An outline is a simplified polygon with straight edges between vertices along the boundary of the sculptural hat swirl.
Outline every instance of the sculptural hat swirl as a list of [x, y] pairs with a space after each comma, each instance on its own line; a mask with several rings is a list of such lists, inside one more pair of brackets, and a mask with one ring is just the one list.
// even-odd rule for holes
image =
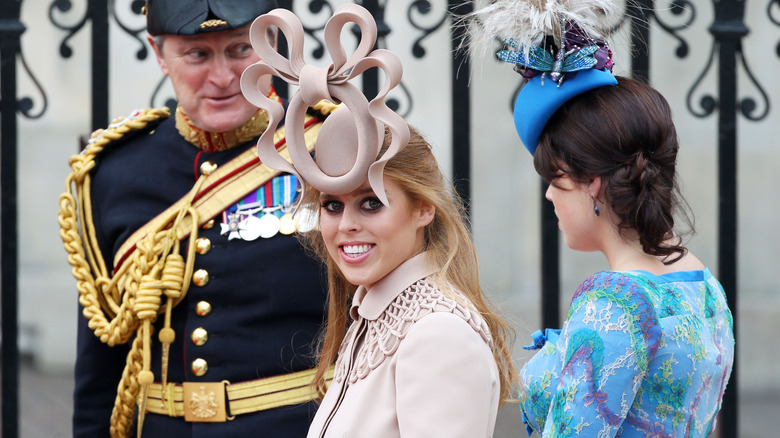
[[[269, 167], [296, 175], [321, 192], [337, 195], [349, 193], [360, 186], [366, 179], [380, 201], [388, 206], [383, 183], [383, 171], [386, 163], [409, 142], [409, 131], [407, 123], [386, 105], [385, 97], [391, 89], [400, 83], [402, 72], [401, 62], [395, 54], [383, 49], [373, 50], [377, 35], [376, 24], [369, 12], [359, 5], [348, 4], [338, 8], [326, 25], [324, 31], [325, 46], [333, 62], [323, 68], [306, 64], [303, 59], [304, 31], [299, 19], [289, 10], [276, 9], [255, 19], [250, 29], [250, 42], [261, 60], [246, 69], [241, 78], [241, 88], [244, 95], [251, 103], [267, 111], [270, 119], [269, 127], [258, 140], [257, 149], [259, 158]], [[315, 146], [316, 162], [307, 151], [304, 138], [304, 123], [306, 110], [323, 100], [343, 105], [324, 121]], [[286, 113], [281, 105], [265, 96], [260, 87], [260, 82], [266, 75], [274, 75], [299, 88], [290, 100]], [[375, 97], [369, 102], [360, 90], [348, 82], [370, 68], [382, 68], [386, 80]], [[348, 59], [340, 40], [342, 29], [351, 22], [359, 26], [361, 37], [357, 48]], [[277, 151], [273, 142], [273, 130], [284, 116], [287, 143], [292, 163], [284, 159]], [[290, 53], [289, 60], [278, 53], [269, 40], [268, 26], [276, 26], [284, 35], [288, 43]], [[391, 134], [391, 143], [382, 157], [377, 158], [383, 143], [385, 127]]]

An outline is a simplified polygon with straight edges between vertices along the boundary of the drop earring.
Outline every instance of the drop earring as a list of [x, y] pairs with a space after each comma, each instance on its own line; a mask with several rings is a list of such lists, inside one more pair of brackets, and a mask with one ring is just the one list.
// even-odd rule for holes
[[593, 199], [594, 211], [594, 212], [596, 216], [600, 216], [600, 210], [595, 199]]

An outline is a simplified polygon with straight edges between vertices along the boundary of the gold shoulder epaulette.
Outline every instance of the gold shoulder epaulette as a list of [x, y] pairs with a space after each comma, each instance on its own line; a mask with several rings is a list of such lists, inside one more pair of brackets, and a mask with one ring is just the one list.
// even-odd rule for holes
[[150, 123], [170, 117], [170, 110], [166, 107], [160, 108], [151, 108], [135, 110], [126, 117], [117, 117], [104, 129], [96, 129], [90, 136], [85, 151], [91, 148], [102, 148], [106, 145], [122, 138], [128, 133], [146, 128]]
[[119, 117], [113, 120], [107, 128], [94, 131], [91, 135], [84, 150], [79, 154], [71, 156], [68, 162], [72, 170], [66, 183], [70, 191], [70, 183], [78, 185], [83, 184], [84, 180], [94, 167], [94, 159], [107, 145], [120, 139], [131, 132], [142, 130], [153, 122], [170, 117], [170, 110], [166, 107], [161, 108], [152, 108], [136, 110], [126, 117]]

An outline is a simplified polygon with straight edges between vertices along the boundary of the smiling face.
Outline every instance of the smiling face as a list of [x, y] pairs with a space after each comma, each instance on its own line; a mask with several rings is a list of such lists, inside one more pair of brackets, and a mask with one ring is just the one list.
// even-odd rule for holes
[[390, 206], [384, 206], [375, 195], [367, 182], [349, 194], [337, 195], [321, 194], [320, 199], [320, 226], [323, 239], [328, 252], [346, 279], [352, 284], [365, 286], [369, 288], [401, 264], [423, 250], [424, 238], [424, 227], [432, 221], [434, 216], [434, 209], [430, 204], [411, 201], [396, 183], [389, 179], [385, 179], [385, 188]]
[[243, 97], [240, 87], [240, 77], [245, 68], [260, 60], [252, 48], [248, 36], [249, 25], [238, 29], [189, 36], [173, 35], [165, 35], [162, 47], [158, 46], [151, 37], [149, 40], [156, 53], [158, 62], [163, 73], [170, 78], [179, 104], [196, 127], [211, 132], [225, 132], [240, 127], [258, 110]]

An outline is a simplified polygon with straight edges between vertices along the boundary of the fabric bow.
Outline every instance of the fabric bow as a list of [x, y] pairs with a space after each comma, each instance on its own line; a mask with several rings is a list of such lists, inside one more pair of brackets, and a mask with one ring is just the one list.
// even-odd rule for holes
[[538, 330], [531, 334], [533, 344], [526, 346], [521, 347], [526, 350], [530, 350], [541, 349], [548, 341], [553, 343], [557, 342], [557, 340], [561, 332], [561, 329], [553, 329], [547, 328], [543, 333], [542, 330]]
[[[386, 163], [409, 142], [409, 131], [407, 123], [386, 105], [385, 98], [389, 91], [401, 82], [402, 64], [394, 53], [381, 49], [373, 50], [377, 35], [376, 23], [368, 11], [354, 3], [339, 7], [324, 28], [325, 46], [333, 62], [329, 66], [322, 68], [306, 64], [303, 59], [304, 31], [299, 19], [289, 10], [276, 9], [255, 19], [250, 29], [250, 42], [261, 60], [246, 69], [241, 78], [241, 91], [250, 102], [268, 112], [270, 120], [269, 127], [258, 140], [257, 150], [259, 158], [272, 168], [296, 175], [318, 190], [327, 193], [337, 195], [349, 193], [361, 185], [366, 179], [381, 202], [388, 205], [383, 183], [383, 171]], [[322, 100], [344, 105], [326, 119], [319, 134], [316, 146], [317, 163], [306, 150], [303, 130], [306, 110]], [[283, 107], [265, 96], [260, 87], [260, 81], [267, 75], [274, 75], [299, 88], [290, 101], [285, 116]], [[383, 70], [385, 81], [377, 96], [369, 102], [360, 90], [348, 82], [373, 66]], [[342, 29], [349, 23], [355, 23], [361, 30], [360, 43], [348, 59], [340, 39]], [[292, 164], [280, 156], [273, 144], [273, 131], [284, 115], [287, 140]], [[290, 55], [289, 60], [278, 53], [269, 40], [268, 31], [269, 26], [275, 26], [284, 34], [289, 46]], [[381, 159], [377, 158], [383, 143], [385, 126], [390, 132], [393, 140]]]

